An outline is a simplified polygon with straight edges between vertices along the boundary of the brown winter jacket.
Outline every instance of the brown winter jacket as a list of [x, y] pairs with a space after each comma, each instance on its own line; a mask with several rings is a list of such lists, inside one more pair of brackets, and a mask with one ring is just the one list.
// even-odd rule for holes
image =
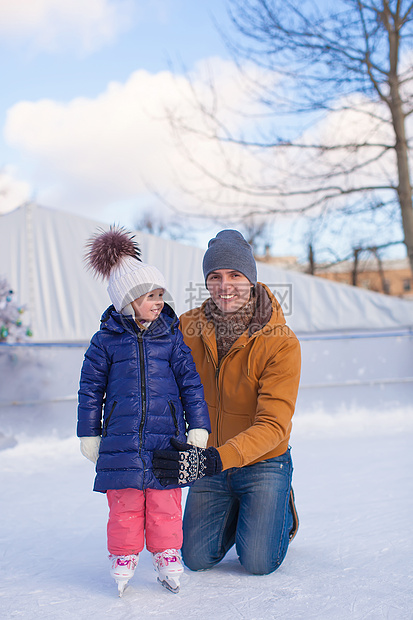
[[214, 324], [206, 319], [203, 305], [187, 312], [180, 317], [182, 331], [186, 344], [191, 348], [193, 357], [202, 382], [210, 414], [212, 431], [208, 445], [217, 447], [223, 464], [223, 469], [248, 465], [283, 454], [287, 450], [300, 376], [301, 359], [299, 342], [294, 333], [286, 325], [281, 307], [269, 289], [264, 285], [257, 283], [257, 308], [249, 327], [236, 341], [217, 367], [217, 349]]

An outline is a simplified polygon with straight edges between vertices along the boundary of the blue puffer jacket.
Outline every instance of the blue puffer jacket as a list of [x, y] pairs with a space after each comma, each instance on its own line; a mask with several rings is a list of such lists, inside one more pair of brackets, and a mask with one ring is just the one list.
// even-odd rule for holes
[[[208, 409], [204, 399], [203, 389], [189, 348], [184, 344], [177, 317], [166, 303], [161, 314], [147, 330], [141, 331], [134, 321], [116, 312], [112, 305], [102, 315], [100, 331], [95, 334], [85, 355], [80, 381], [77, 431], [78, 437], [102, 435], [96, 470], [94, 490], [104, 492], [109, 489], [136, 488], [163, 488], [152, 473], [152, 450], [170, 448], [170, 440], [173, 436], [184, 442], [187, 430], [198, 428], [210, 429]], [[103, 421], [102, 408], [104, 404]]]

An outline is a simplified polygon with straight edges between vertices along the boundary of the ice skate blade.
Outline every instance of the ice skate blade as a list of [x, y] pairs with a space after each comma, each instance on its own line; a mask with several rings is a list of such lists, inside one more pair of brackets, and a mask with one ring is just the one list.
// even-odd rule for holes
[[177, 584], [174, 586], [166, 580], [162, 580], [158, 577], [157, 579], [159, 583], [169, 591], [173, 593], [179, 593], [180, 589], [180, 586], [181, 585]]
[[119, 581], [121, 580], [117, 581], [118, 591], [119, 597], [122, 597], [125, 590], [128, 584], [128, 582], [127, 580]]

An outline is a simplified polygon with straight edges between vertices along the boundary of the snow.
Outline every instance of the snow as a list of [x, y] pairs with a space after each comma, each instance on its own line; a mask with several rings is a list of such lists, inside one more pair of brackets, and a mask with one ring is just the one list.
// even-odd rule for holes
[[412, 469], [413, 407], [384, 412], [354, 410], [332, 415], [321, 411], [306, 415], [297, 415], [292, 436], [295, 493], [301, 523], [299, 531], [279, 571], [267, 576], [251, 576], [240, 566], [234, 550], [215, 568], [207, 572], [193, 573], [186, 569], [178, 596], [168, 592], [157, 583], [149, 554], [144, 550], [134, 577], [121, 600], [110, 576], [105, 541], [107, 509], [105, 496], [91, 491], [94, 475], [92, 464], [81, 456], [74, 433], [74, 405], [67, 403], [53, 406], [59, 411], [59, 423], [52, 425], [49, 411], [43, 423], [41, 408], [35, 406], [2, 411], [0, 429], [10, 430], [21, 412], [29, 420], [28, 410], [34, 414], [23, 433], [19, 423], [14, 445], [0, 451], [1, 493], [3, 507], [0, 513], [1, 558], [0, 563], [0, 617], [34, 619], [97, 618], [123, 620], [172, 617], [233, 619], [378, 620], [405, 620], [413, 618], [412, 547], [411, 515], [413, 511]]
[[[413, 512], [413, 400], [411, 376], [411, 336], [393, 340], [386, 338], [386, 348], [371, 338], [367, 340], [303, 342], [303, 380], [291, 440], [294, 468], [293, 481], [301, 526], [280, 568], [270, 576], [250, 576], [240, 565], [233, 549], [215, 569], [197, 574], [185, 569], [180, 594], [174, 595], [158, 585], [148, 552], [143, 552], [134, 578], [120, 600], [114, 581], [110, 578], [106, 547], [106, 496], [92, 492], [94, 468], [81, 454], [75, 433], [76, 421], [75, 395], [84, 348], [78, 347], [1, 348], [0, 353], [0, 498], [0, 619], [81, 619], [142, 620], [165, 617], [264, 620], [413, 620], [413, 543], [411, 519]], [[386, 367], [375, 368], [381, 351], [385, 351]], [[358, 385], [356, 379], [363, 372], [372, 384]], [[328, 372], [332, 374], [332, 385], [325, 379]]]

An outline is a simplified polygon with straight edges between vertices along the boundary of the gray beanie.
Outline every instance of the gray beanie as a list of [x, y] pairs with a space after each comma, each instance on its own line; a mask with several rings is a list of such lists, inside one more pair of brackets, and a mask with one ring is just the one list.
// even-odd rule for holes
[[205, 283], [210, 272], [220, 269], [230, 269], [238, 271], [244, 275], [254, 286], [257, 282], [257, 270], [252, 248], [239, 231], [228, 229], [218, 233], [215, 238], [211, 239], [208, 244], [208, 248], [203, 259], [203, 270]]

